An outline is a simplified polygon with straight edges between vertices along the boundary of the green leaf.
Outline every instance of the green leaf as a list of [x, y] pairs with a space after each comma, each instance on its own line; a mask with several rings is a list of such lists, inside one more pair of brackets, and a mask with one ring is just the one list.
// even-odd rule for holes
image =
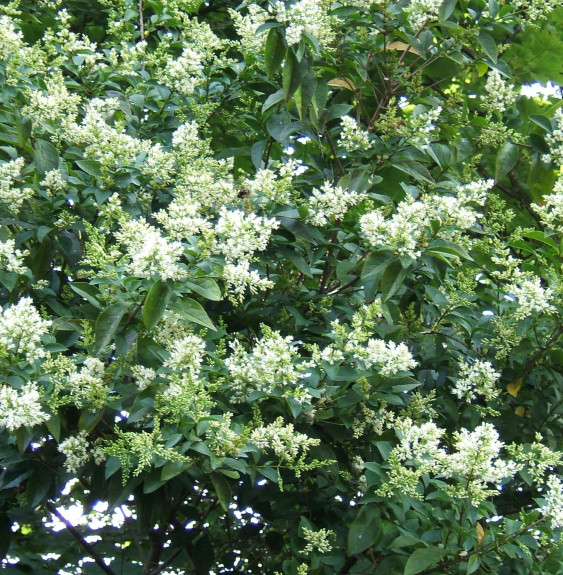
[[439, 562], [441, 558], [445, 555], [446, 550], [435, 547], [427, 547], [429, 548], [416, 549], [410, 556], [405, 566], [404, 575], [414, 575], [426, 569], [426, 568]]
[[50, 416], [50, 418], [45, 422], [48, 429], [55, 441], [59, 442], [60, 436], [60, 417], [56, 414]]
[[277, 71], [280, 67], [286, 52], [286, 48], [285, 41], [281, 33], [279, 28], [271, 28], [266, 39], [265, 52], [265, 67], [268, 78], [271, 78]]
[[348, 554], [353, 555], [361, 553], [376, 543], [381, 534], [381, 524], [379, 516], [379, 511], [376, 507], [367, 505], [362, 507], [356, 518], [350, 526], [348, 537]]
[[95, 328], [95, 339], [94, 354], [97, 355], [110, 343], [124, 315], [128, 310], [130, 306], [128, 304], [120, 303], [115, 303], [107, 307], [99, 316], [96, 321]]
[[84, 298], [90, 303], [99, 309], [101, 306], [101, 294], [97, 286], [84, 282], [70, 282], [68, 285], [73, 291]]
[[381, 279], [381, 283], [380, 287], [383, 297], [383, 301], [388, 300], [396, 294], [402, 286], [406, 277], [407, 270], [404, 269], [399, 259], [395, 258], [390, 261], [386, 267]]
[[263, 113], [276, 104], [284, 100], [285, 98], [285, 93], [283, 89], [281, 89], [271, 94], [270, 94], [264, 102], [262, 106], [262, 113]]
[[109, 478], [117, 472], [121, 467], [121, 462], [119, 458], [114, 456], [110, 456], [107, 460], [105, 466], [105, 479]]
[[545, 168], [542, 164], [539, 155], [534, 154], [529, 171], [527, 180], [530, 190], [531, 199], [536, 202], [540, 202], [543, 201], [544, 196], [552, 192], [557, 176], [555, 170]]
[[216, 472], [211, 473], [211, 478], [217, 495], [220, 503], [223, 510], [228, 511], [230, 504], [232, 500], [232, 491], [229, 483], [225, 477], [221, 474]]
[[469, 575], [475, 572], [479, 567], [480, 563], [478, 554], [474, 554], [469, 557], [466, 570], [467, 575]]
[[295, 101], [301, 122], [305, 122], [316, 88], [316, 78], [314, 69], [311, 65], [306, 72], [298, 88], [295, 93]]
[[95, 177], [99, 177], [102, 175], [101, 172], [100, 163], [96, 161], [92, 160], [77, 160], [75, 163], [81, 170], [90, 175]]
[[223, 299], [221, 290], [216, 281], [210, 278], [197, 278], [190, 281], [185, 281], [183, 285], [187, 286], [194, 292], [212, 301], [219, 301]]
[[35, 141], [33, 158], [35, 165], [35, 167], [39, 175], [43, 176], [48, 171], [59, 168], [59, 158], [58, 153], [54, 145], [45, 140], [37, 139]]
[[499, 151], [496, 158], [495, 171], [495, 181], [499, 181], [515, 167], [519, 158], [519, 148], [510, 142], [506, 142]]
[[551, 134], [552, 128], [551, 120], [547, 117], [543, 115], [530, 115], [529, 118], [530, 121], [541, 127]]
[[201, 325], [215, 331], [217, 330], [202, 306], [196, 301], [187, 297], [182, 297], [182, 299], [176, 301], [172, 307], [187, 319], [199, 325]]
[[456, 4], [457, 4], [457, 0], [444, 0], [439, 9], [439, 18], [441, 22], [448, 19], [450, 15], [454, 12]]
[[283, 72], [283, 87], [286, 99], [287, 102], [299, 87], [303, 79], [309, 68], [308, 60], [304, 58], [300, 61], [298, 61], [292, 51], [288, 51], [286, 59], [284, 63]]
[[169, 287], [165, 281], [159, 279], [152, 286], [147, 295], [143, 309], [143, 322], [148, 330], [152, 330], [161, 319], [165, 312], [172, 293]]
[[45, 500], [53, 484], [53, 473], [41, 469], [37, 469], [27, 482], [26, 493], [27, 500], [32, 508], [37, 506], [37, 505]]
[[492, 36], [488, 33], [481, 30], [476, 38], [483, 49], [486, 55], [490, 58], [493, 63], [496, 63], [498, 58], [498, 47], [496, 42]]

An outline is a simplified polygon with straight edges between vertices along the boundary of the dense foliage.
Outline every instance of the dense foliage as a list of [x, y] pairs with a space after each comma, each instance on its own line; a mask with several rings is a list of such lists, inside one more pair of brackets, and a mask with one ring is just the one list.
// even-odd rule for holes
[[563, 108], [559, 99], [522, 95], [520, 85], [536, 80], [560, 82], [563, 39], [561, 2], [540, 0], [309, 0], [233, 3], [192, 0], [13, 0], [0, 6], [0, 487], [0, 568], [8, 573], [135, 574], [181, 573], [316, 574], [561, 574], [563, 513], [563, 372]]

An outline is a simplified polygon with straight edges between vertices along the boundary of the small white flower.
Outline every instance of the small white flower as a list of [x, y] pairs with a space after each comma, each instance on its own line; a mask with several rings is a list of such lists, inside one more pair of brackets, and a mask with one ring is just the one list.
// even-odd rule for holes
[[38, 387], [36, 383], [29, 383], [24, 386], [20, 392], [7, 384], [3, 384], [0, 388], [0, 428], [4, 427], [10, 431], [14, 431], [22, 427], [32, 427], [40, 424], [48, 420], [50, 416], [42, 411], [41, 398]]

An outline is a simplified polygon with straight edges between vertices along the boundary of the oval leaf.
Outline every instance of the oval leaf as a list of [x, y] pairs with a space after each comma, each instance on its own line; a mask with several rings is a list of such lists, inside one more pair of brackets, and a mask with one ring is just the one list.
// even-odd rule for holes
[[143, 308], [143, 320], [147, 329], [150, 330], [154, 328], [163, 316], [171, 296], [171, 292], [165, 281], [157, 280], [153, 285], [149, 291]]
[[109, 344], [113, 337], [122, 318], [129, 308], [129, 304], [119, 303], [109, 305], [105, 310], [104, 309], [96, 321], [95, 328], [95, 347], [94, 352], [96, 356]]
[[433, 547], [427, 547], [429, 548], [416, 549], [409, 558], [405, 566], [404, 575], [414, 575], [419, 573], [428, 567], [439, 562], [445, 553], [444, 549]]

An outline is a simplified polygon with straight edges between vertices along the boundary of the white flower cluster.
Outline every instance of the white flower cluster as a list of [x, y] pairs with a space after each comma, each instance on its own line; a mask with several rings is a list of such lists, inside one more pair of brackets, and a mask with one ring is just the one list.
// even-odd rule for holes
[[61, 193], [65, 191], [68, 187], [68, 183], [59, 169], [54, 169], [46, 172], [43, 179], [40, 183], [40, 185], [48, 190], [52, 194]]
[[74, 121], [77, 115], [81, 100], [80, 96], [75, 93], [70, 93], [65, 85], [63, 75], [59, 73], [45, 79], [46, 91], [34, 90], [29, 92], [29, 102], [24, 107], [22, 113], [30, 117], [35, 123], [44, 126], [56, 138], [60, 138], [71, 125]]
[[263, 9], [256, 3], [250, 3], [247, 8], [249, 13], [243, 16], [239, 12], [229, 8], [229, 12], [237, 32], [240, 37], [240, 44], [243, 52], [254, 57], [263, 52], [266, 35], [257, 33], [257, 31], [268, 19], [268, 12]]
[[91, 357], [86, 357], [80, 370], [73, 369], [69, 374], [64, 384], [64, 390], [73, 404], [80, 408], [87, 406], [91, 410], [101, 409], [105, 405], [109, 391], [109, 389], [104, 379], [105, 368], [103, 362], [97, 358]]
[[141, 365], [136, 365], [131, 368], [132, 369], [132, 373], [138, 387], [139, 391], [142, 391], [148, 387], [156, 377], [156, 372], [152, 368], [148, 368]]
[[[458, 187], [453, 196], [438, 195], [424, 196], [420, 199], [415, 201], [409, 196], [399, 203], [394, 214], [389, 218], [385, 216], [385, 209], [380, 209], [364, 214], [360, 219], [360, 227], [367, 241], [374, 247], [387, 247], [401, 256], [408, 256], [415, 259], [421, 256], [421, 248], [426, 243], [428, 231], [432, 220], [439, 220], [443, 226], [455, 226], [457, 232], [468, 229], [482, 216], [470, 204], [484, 205], [487, 197], [487, 191], [495, 185], [493, 180], [479, 180]], [[450, 237], [452, 232], [446, 232]], [[441, 230], [439, 234], [445, 233]]]
[[150, 185], [155, 188], [165, 187], [172, 184], [175, 179], [175, 157], [173, 153], [165, 151], [160, 143], [156, 143], [149, 148], [146, 158], [141, 167], [141, 171], [144, 176], [149, 179]]
[[556, 231], [560, 234], [563, 234], [563, 176], [560, 176], [554, 186], [553, 192], [545, 196], [544, 196], [542, 205], [536, 204], [532, 204], [532, 207], [539, 216], [543, 224], [548, 228]]
[[298, 161], [290, 160], [282, 165], [277, 169], [267, 168], [258, 170], [253, 179], [247, 178], [242, 183], [243, 188], [247, 189], [251, 197], [260, 197], [262, 196], [275, 203], [284, 205], [288, 203], [291, 197], [293, 190], [292, 180], [299, 166]]
[[121, 230], [115, 234], [116, 240], [125, 247], [130, 261], [126, 266], [127, 271], [134, 275], [150, 279], [157, 276], [163, 279], [179, 279], [185, 276], [185, 272], [178, 264], [183, 255], [183, 245], [178, 241], [170, 241], [163, 237], [159, 231], [148, 223], [137, 220], [129, 220], [123, 223]]
[[551, 450], [546, 446], [541, 443], [542, 438], [541, 434], [536, 433], [535, 441], [528, 445], [520, 444], [511, 444], [507, 449], [513, 460], [523, 465], [526, 471], [532, 478], [535, 483], [540, 486], [545, 483], [545, 475], [548, 470], [553, 470], [563, 462], [563, 453]]
[[240, 210], [229, 210], [223, 206], [220, 211], [219, 219], [215, 228], [218, 238], [217, 248], [224, 253], [227, 262], [232, 262], [236, 260], [250, 260], [254, 252], [266, 249], [272, 231], [279, 227], [279, 223], [273, 218], [260, 217], [253, 213], [246, 213]]
[[297, 345], [291, 336], [282, 337], [278, 331], [274, 331], [262, 325], [263, 337], [257, 341], [250, 353], [246, 352], [238, 339], [230, 344], [233, 354], [224, 361], [229, 373], [229, 390], [233, 401], [245, 400], [251, 392], [256, 390], [271, 394], [275, 388], [279, 388], [285, 396], [290, 396], [300, 401], [307, 401], [311, 398], [300, 382], [311, 375], [305, 371], [310, 367], [310, 363], [300, 363]]
[[548, 490], [545, 496], [545, 503], [539, 510], [550, 519], [552, 527], [555, 529], [563, 528], [563, 483], [559, 477], [555, 475], [551, 475], [547, 481], [547, 486]]
[[543, 20], [545, 20], [554, 9], [563, 5], [562, 0], [512, 0], [512, 4], [524, 15], [523, 27], [530, 25], [535, 26]]
[[443, 109], [439, 106], [428, 110], [422, 110], [417, 107], [414, 111], [409, 120], [409, 126], [408, 141], [414, 146], [422, 146], [430, 143], [431, 134], [436, 130], [436, 123]]
[[10, 238], [0, 242], [0, 270], [5, 270], [12, 273], [23, 274], [27, 271], [27, 267], [23, 263], [23, 258], [30, 254], [28, 250], [21, 250], [15, 249], [15, 240]]
[[427, 205], [420, 201], [405, 200], [398, 205], [396, 212], [390, 219], [386, 219], [382, 212], [378, 210], [364, 214], [360, 219], [361, 230], [368, 242], [375, 247], [385, 246], [402, 256], [408, 255], [413, 258], [418, 258], [421, 254], [419, 246], [424, 234], [424, 230], [429, 224]]
[[308, 219], [314, 226], [323, 226], [327, 225], [332, 221], [341, 219], [349, 208], [360, 203], [365, 196], [353, 191], [351, 192], [338, 186], [334, 186], [327, 181], [323, 185], [320, 190], [314, 188], [308, 203], [309, 214]]
[[223, 273], [223, 278], [225, 282], [229, 300], [235, 303], [242, 303], [247, 287], [251, 294], [255, 294], [259, 291], [263, 291], [274, 287], [274, 282], [266, 278], [262, 278], [256, 270], [250, 270], [250, 261], [244, 260], [236, 264], [228, 263], [224, 266]]
[[87, 438], [88, 432], [84, 430], [78, 433], [78, 435], [72, 436], [69, 437], [58, 445], [58, 451], [67, 457], [64, 464], [66, 470], [70, 473], [76, 474], [79, 470], [90, 458], [89, 447]]
[[185, 46], [180, 57], [173, 57], [168, 60], [166, 65], [160, 74], [159, 80], [170, 89], [184, 96], [191, 96], [199, 85], [203, 82], [204, 78], [202, 73], [204, 68], [203, 62], [204, 54], [200, 51], [191, 46]]
[[477, 360], [471, 365], [464, 361], [460, 363], [460, 375], [452, 391], [453, 395], [461, 399], [464, 399], [467, 403], [471, 403], [481, 395], [487, 402], [492, 401], [497, 398], [499, 394], [499, 390], [494, 387], [500, 377], [499, 373], [493, 369], [491, 363], [487, 361]]
[[364, 151], [372, 147], [368, 131], [360, 128], [355, 120], [349, 116], [343, 116], [341, 119], [342, 131], [339, 137], [340, 144], [346, 151], [351, 152], [356, 150], [360, 150]]
[[66, 137], [75, 144], [83, 147], [85, 156], [89, 159], [98, 160], [102, 167], [102, 171], [109, 181], [115, 170], [121, 166], [133, 163], [137, 156], [143, 152], [148, 153], [150, 149], [150, 142], [137, 139], [126, 133], [126, 128], [124, 122], [116, 121], [111, 124], [109, 122], [114, 116], [116, 111], [120, 108], [119, 100], [115, 98], [100, 99], [94, 98], [88, 102], [82, 124], [70, 123], [67, 129]]
[[209, 421], [209, 429], [206, 431], [207, 443], [210, 449], [219, 457], [238, 456], [240, 448], [244, 446], [246, 442], [243, 435], [232, 429], [232, 413], [227, 412], [223, 414], [221, 421], [215, 420]]
[[533, 314], [544, 315], [548, 315], [556, 313], [556, 309], [552, 304], [554, 293], [551, 288], [541, 286], [541, 278], [515, 270], [512, 283], [505, 287], [507, 292], [515, 298], [518, 305], [515, 315], [515, 319], [523, 319]]
[[307, 542], [307, 543], [302, 552], [308, 554], [313, 552], [320, 553], [329, 553], [332, 549], [332, 545], [331, 540], [336, 540], [336, 534], [334, 531], [322, 528], [316, 531], [303, 527], [302, 531], [303, 537]]
[[290, 463], [296, 462], [301, 452], [301, 458], [304, 457], [312, 446], [316, 446], [320, 444], [320, 439], [310, 438], [305, 434], [296, 432], [292, 423], [285, 425], [282, 417], [278, 417], [274, 422], [266, 426], [260, 426], [253, 430], [249, 438], [250, 442], [262, 449], [272, 450], [280, 459], [280, 461], [286, 461]]
[[413, 29], [417, 31], [429, 22], [437, 19], [440, 7], [443, 3], [443, 0], [412, 0], [407, 7], [408, 19]]
[[[383, 495], [390, 495], [395, 488], [414, 497], [421, 497], [415, 490], [422, 474], [431, 473], [440, 478], [455, 481], [444, 488], [453, 497], [470, 498], [472, 505], [476, 507], [489, 496], [497, 493], [497, 489], [489, 489], [488, 484], [498, 485], [504, 480], [512, 477], [524, 466], [516, 461], [502, 459], [500, 455], [505, 444], [499, 440], [498, 433], [492, 424], [484, 423], [472, 431], [464, 429], [453, 434], [453, 447], [451, 451], [447, 451], [439, 444], [444, 432], [431, 421], [416, 426], [410, 418], [397, 419], [397, 426], [400, 442], [392, 451], [388, 460], [391, 469], [388, 483], [382, 486], [377, 492]], [[405, 466], [409, 461], [415, 468]]]
[[491, 483], [497, 486], [505, 479], [513, 477], [522, 466], [515, 461], [500, 459], [500, 453], [505, 444], [499, 440], [498, 433], [492, 424], [483, 423], [473, 431], [463, 429], [459, 432], [454, 432], [453, 436], [455, 453], [444, 454], [442, 474], [447, 477], [455, 477], [462, 480], [451, 492], [454, 496], [471, 497], [472, 503], [475, 507], [488, 496], [496, 494], [496, 490], [488, 489], [487, 484]]
[[7, 384], [0, 385], [0, 428], [5, 428], [13, 432], [21, 427], [32, 427], [40, 424], [48, 420], [50, 416], [42, 411], [41, 401], [41, 397], [36, 383], [28, 383], [19, 391]]
[[365, 347], [358, 347], [356, 343], [352, 341], [346, 346], [346, 350], [354, 353], [354, 357], [362, 362], [367, 370], [377, 367], [380, 374], [384, 376], [391, 376], [396, 374], [401, 371], [408, 371], [415, 368], [417, 364], [407, 346], [403, 343], [386, 342], [378, 339], [369, 339]]
[[277, 21], [286, 24], [286, 41], [289, 46], [298, 44], [305, 33], [313, 37], [324, 47], [329, 47], [333, 42], [335, 37], [333, 20], [328, 14], [328, 6], [331, 4], [324, 0], [300, 0], [290, 3], [283, 2], [279, 0], [272, 5], [271, 10], [274, 14]]
[[463, 198], [464, 203], [473, 203], [483, 207], [487, 199], [487, 192], [494, 187], [494, 179], [489, 179], [487, 180], [478, 180], [464, 184], [458, 187], [457, 192], [458, 197]]
[[24, 166], [24, 159], [20, 157], [14, 160], [0, 164], [0, 204], [14, 212], [16, 212], [20, 209], [23, 202], [33, 196], [33, 190], [26, 188], [22, 189], [13, 187], [16, 181], [20, 176]]
[[47, 353], [42, 346], [41, 338], [47, 333], [52, 322], [42, 318], [29, 297], [23, 297], [18, 303], [3, 310], [0, 317], [0, 345], [8, 352], [15, 355], [24, 355], [30, 363], [36, 359], [45, 357]]
[[542, 156], [543, 161], [548, 162], [554, 162], [559, 166], [563, 166], [563, 108], [559, 107], [554, 114], [555, 127], [551, 133], [546, 135], [545, 139], [550, 148], [550, 152]]
[[495, 112], [502, 114], [514, 104], [518, 95], [513, 85], [506, 83], [497, 70], [491, 69], [487, 76], [487, 81], [485, 87], [487, 94], [481, 96], [484, 108], [490, 112]]
[[201, 366], [205, 349], [205, 343], [200, 337], [194, 334], [189, 334], [183, 338], [173, 342], [169, 350], [170, 356], [164, 363], [165, 366], [179, 371], [193, 378], [197, 378], [201, 370]]

